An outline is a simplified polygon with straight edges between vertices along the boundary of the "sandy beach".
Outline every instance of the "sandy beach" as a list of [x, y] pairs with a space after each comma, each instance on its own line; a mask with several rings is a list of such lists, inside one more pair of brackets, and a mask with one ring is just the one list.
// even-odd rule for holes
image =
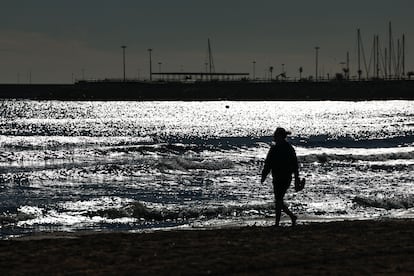
[[101, 233], [97, 234], [85, 233], [47, 234], [11, 240], [0, 241], [0, 275], [71, 274], [237, 274], [320, 274], [324, 273], [335, 274], [414, 274], [414, 220], [383, 220], [381, 221], [353, 221], [322, 223], [279, 228], [269, 227], [249, 227], [208, 230], [187, 230], [136, 234], [126, 233]]

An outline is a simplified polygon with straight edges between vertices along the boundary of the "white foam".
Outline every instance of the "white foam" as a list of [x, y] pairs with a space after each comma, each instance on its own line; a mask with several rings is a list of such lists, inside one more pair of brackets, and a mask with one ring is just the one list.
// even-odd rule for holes
[[413, 208], [414, 206], [414, 194], [410, 195], [403, 196], [383, 197], [360, 197], [358, 196], [353, 199], [354, 202], [362, 206], [380, 208], [388, 210], [393, 209], [406, 209]]
[[231, 160], [227, 159], [219, 160], [199, 160], [188, 158], [176, 156], [177, 157], [164, 158], [159, 161], [158, 168], [163, 169], [180, 170], [184, 171], [189, 170], [217, 170], [228, 169], [233, 168], [234, 164]]
[[381, 161], [396, 160], [400, 159], [409, 161], [414, 159], [414, 147], [407, 147], [385, 148], [368, 149], [354, 148], [314, 148], [310, 149], [297, 147], [298, 157], [300, 161], [309, 163], [314, 162], [320, 162], [322, 163], [332, 161]]

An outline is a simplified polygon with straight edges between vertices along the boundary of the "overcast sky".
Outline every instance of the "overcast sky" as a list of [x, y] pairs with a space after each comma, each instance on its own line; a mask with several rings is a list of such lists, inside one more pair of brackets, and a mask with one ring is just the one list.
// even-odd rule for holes
[[392, 21], [395, 40], [405, 33], [406, 37], [406, 70], [414, 70], [414, 15], [414, 0], [350, 0], [346, 1], [322, 0], [283, 1], [273, 0], [212, 0], [208, 1], [188, 0], [154, 0], [150, 1], [132, 0], [67, 0], [16, 0], [12, 1], [0, 0], [0, 82], [28, 82], [30, 71], [33, 83], [50, 82], [67, 83], [72, 81], [72, 74], [76, 78], [99, 78], [111, 77], [118, 78], [122, 76], [122, 45], [127, 45], [127, 78], [148, 78], [148, 48], [153, 48], [153, 63], [155, 73], [159, 70], [158, 62], [162, 63], [162, 71], [203, 71], [207, 50], [207, 38], [211, 39], [216, 72], [252, 72], [252, 60], [256, 61], [256, 74], [262, 77], [269, 66], [274, 66], [276, 72], [281, 71], [283, 63], [289, 77], [298, 77], [298, 67], [303, 66], [305, 76], [314, 74], [314, 46], [320, 46], [320, 69], [323, 74], [333, 74], [341, 69], [340, 63], [345, 61], [346, 51], [351, 53], [351, 74], [356, 75], [356, 28], [361, 28], [366, 53], [370, 52], [373, 34], [379, 34], [385, 48], [388, 21]]

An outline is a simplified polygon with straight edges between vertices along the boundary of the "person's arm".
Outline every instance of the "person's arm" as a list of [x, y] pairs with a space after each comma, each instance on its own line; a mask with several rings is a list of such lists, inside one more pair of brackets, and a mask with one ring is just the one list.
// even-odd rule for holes
[[295, 180], [295, 184], [297, 181], [298, 183], [300, 179], [299, 178], [298, 162], [297, 158], [296, 153], [293, 147], [291, 147], [292, 149], [292, 158], [293, 172]]
[[261, 179], [261, 183], [263, 183], [265, 180], [267, 176], [270, 172], [271, 168], [271, 164], [270, 166], [272, 148], [271, 148], [268, 153], [264, 163], [264, 167], [262, 171]]

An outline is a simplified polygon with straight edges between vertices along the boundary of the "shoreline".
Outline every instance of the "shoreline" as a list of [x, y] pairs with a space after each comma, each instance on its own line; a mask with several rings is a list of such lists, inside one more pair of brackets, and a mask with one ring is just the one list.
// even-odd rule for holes
[[[57, 227], [51, 230], [18, 231], [14, 233], [4, 234], [0, 237], [0, 241], [15, 240], [37, 240], [50, 239], [73, 238], [81, 236], [100, 234], [151, 234], [159, 232], [192, 231], [227, 230], [228, 229], [241, 229], [247, 227], [274, 227], [275, 218], [274, 214], [269, 216], [245, 217], [240, 217], [228, 219], [214, 219], [203, 221], [198, 220], [166, 226], [159, 225], [152, 227], [139, 227], [139, 226], [123, 228], [90, 227], [80, 228], [61, 228]], [[323, 216], [304, 214], [298, 214], [297, 226], [304, 226], [314, 224], [320, 224], [340, 222], [377, 221], [383, 221], [394, 220], [398, 221], [407, 220], [414, 220], [414, 213], [407, 210], [404, 214], [367, 217], [359, 216]], [[291, 227], [291, 219], [283, 214], [279, 225], [283, 228]]]
[[[246, 218], [223, 220], [210, 220], [202, 222], [193, 221], [192, 223], [179, 224], [172, 226], [162, 226], [150, 228], [110, 229], [112, 228], [89, 228], [62, 230], [58, 228], [54, 230], [45, 230], [22, 233], [17, 233], [8, 235], [4, 235], [4, 237], [0, 238], [0, 242], [10, 240], [22, 240], [27, 241], [34, 240], [74, 238], [91, 235], [108, 234], [152, 234], [160, 232], [193, 231], [227, 230], [232, 229], [240, 229], [248, 227], [274, 227], [275, 216], [269, 216], [267, 217]], [[298, 219], [295, 226], [305, 226], [315, 224], [320, 224], [340, 222], [376, 221], [400, 220], [414, 220], [414, 215], [394, 216], [368, 217], [343, 216], [341, 217], [324, 217], [312, 215], [298, 215]], [[289, 228], [292, 220], [283, 214], [279, 225], [283, 228]]]
[[160, 231], [149, 233], [70, 233], [64, 237], [37, 239], [14, 239], [1, 241], [0, 254], [0, 272], [4, 275], [14, 274], [21, 275], [38, 273], [45, 274], [73, 273], [80, 274], [149, 274], [206, 274], [241, 273], [245, 274], [294, 273], [318, 274], [325, 273], [346, 274], [377, 273], [408, 274], [414, 272], [414, 219], [386, 219], [384, 220], [360, 220], [306, 224], [293, 227], [268, 227], [248, 226], [231, 228]]

